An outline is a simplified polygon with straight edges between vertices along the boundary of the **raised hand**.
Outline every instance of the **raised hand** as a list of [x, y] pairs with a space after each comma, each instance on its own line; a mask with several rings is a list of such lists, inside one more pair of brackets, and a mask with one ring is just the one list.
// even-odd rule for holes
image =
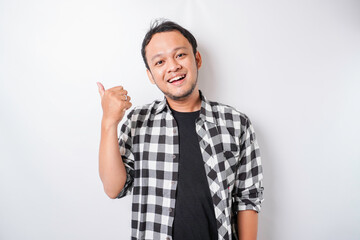
[[105, 126], [117, 126], [124, 116], [126, 110], [130, 108], [132, 105], [130, 101], [131, 98], [127, 95], [127, 91], [121, 86], [118, 86], [105, 90], [104, 86], [99, 82], [97, 82], [99, 93], [101, 98], [101, 102], [103, 113], [102, 124], [105, 124]]

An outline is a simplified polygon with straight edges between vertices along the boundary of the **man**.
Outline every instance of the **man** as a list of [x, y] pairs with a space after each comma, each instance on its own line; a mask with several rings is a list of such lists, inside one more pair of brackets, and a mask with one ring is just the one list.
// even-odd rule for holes
[[256, 240], [258, 216], [263, 198], [262, 169], [258, 146], [254, 130], [248, 117], [229, 106], [206, 100], [197, 85], [198, 71], [202, 63], [195, 39], [191, 33], [177, 24], [170, 21], [158, 21], [151, 28], [143, 40], [142, 53], [148, 77], [164, 94], [164, 99], [140, 107], [136, 107], [130, 112], [121, 128], [119, 139], [117, 135], [117, 128], [126, 110], [131, 107], [130, 98], [124, 88], [120, 86], [105, 90], [102, 84], [98, 83], [103, 111], [99, 159], [99, 170], [106, 194], [111, 198], [120, 198], [133, 193], [132, 216], [132, 239], [173, 239], [177, 240], [206, 239], [233, 239]]

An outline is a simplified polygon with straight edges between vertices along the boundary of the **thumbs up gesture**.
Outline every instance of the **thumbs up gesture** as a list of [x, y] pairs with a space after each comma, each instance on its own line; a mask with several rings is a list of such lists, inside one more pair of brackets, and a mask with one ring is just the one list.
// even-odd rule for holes
[[104, 86], [99, 82], [97, 82], [99, 94], [100, 94], [103, 113], [102, 124], [105, 124], [105, 126], [117, 126], [124, 116], [126, 110], [130, 108], [132, 105], [130, 101], [131, 98], [127, 95], [127, 91], [121, 86], [118, 86], [105, 90]]

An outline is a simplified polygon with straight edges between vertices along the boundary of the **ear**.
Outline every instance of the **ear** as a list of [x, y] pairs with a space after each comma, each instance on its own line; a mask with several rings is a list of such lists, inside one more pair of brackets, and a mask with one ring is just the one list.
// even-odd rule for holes
[[152, 84], [155, 84], [155, 82], [152, 75], [151, 71], [148, 69], [146, 69], [147, 75], [149, 79]]
[[201, 56], [199, 51], [197, 51], [195, 56], [197, 67], [197, 69], [201, 69], [200, 68], [202, 64], [202, 61]]

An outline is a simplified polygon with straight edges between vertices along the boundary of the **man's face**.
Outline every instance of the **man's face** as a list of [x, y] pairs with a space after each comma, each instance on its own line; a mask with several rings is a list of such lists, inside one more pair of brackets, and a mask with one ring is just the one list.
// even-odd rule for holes
[[195, 58], [194, 56], [192, 47], [188, 40], [178, 31], [156, 33], [146, 47], [146, 57], [150, 70], [147, 70], [148, 77], [153, 84], [156, 84], [159, 89], [169, 98], [176, 101], [185, 99], [191, 95], [197, 87], [198, 70], [201, 65], [201, 57], [199, 52], [197, 52]]

